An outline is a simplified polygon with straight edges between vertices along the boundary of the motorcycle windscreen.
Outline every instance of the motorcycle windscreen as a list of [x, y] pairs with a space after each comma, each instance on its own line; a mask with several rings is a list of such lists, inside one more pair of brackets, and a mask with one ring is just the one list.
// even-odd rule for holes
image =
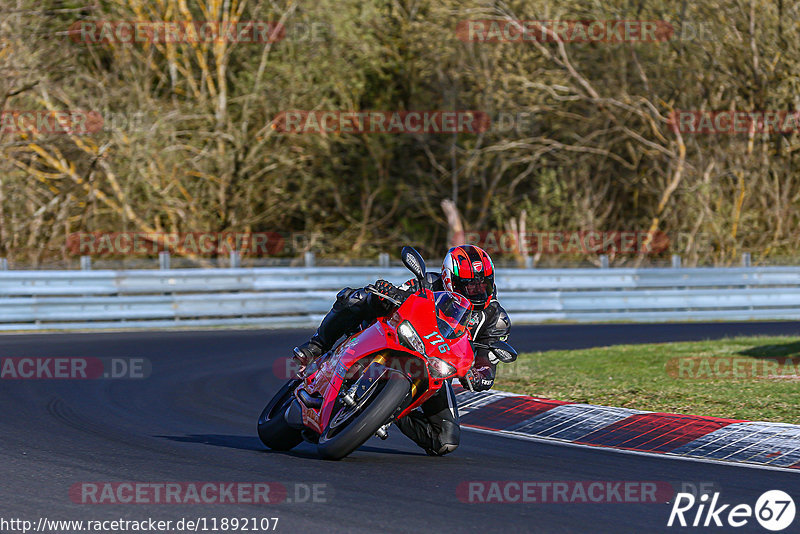
[[473, 307], [471, 302], [464, 297], [458, 294], [446, 291], [434, 292], [435, 305], [437, 320], [437, 324], [440, 334], [447, 339], [457, 339], [467, 333], [467, 327]]

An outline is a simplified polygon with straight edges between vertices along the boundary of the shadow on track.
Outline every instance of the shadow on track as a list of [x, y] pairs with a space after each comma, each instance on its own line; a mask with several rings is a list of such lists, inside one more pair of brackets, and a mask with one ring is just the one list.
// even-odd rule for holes
[[[268, 449], [263, 445], [258, 437], [241, 435], [207, 434], [188, 434], [190, 435], [178, 436], [158, 435], [154, 437], [185, 443], [194, 443], [243, 450], [257, 451], [272, 454], [278, 454], [311, 459], [320, 459], [316, 452], [295, 449], [290, 451], [275, 451]], [[359, 448], [358, 451], [385, 454], [419, 456], [425, 456], [424, 452], [413, 452], [366, 445]]]
[[266, 449], [258, 437], [252, 436], [213, 434], [189, 434], [191, 435], [177, 436], [158, 435], [154, 437], [180, 442], [193, 443], [198, 443], [220, 447], [232, 448], [234, 449], [260, 451]]
[[738, 352], [739, 354], [756, 358], [796, 358], [800, 357], [800, 342], [789, 342], [787, 343], [757, 346]]

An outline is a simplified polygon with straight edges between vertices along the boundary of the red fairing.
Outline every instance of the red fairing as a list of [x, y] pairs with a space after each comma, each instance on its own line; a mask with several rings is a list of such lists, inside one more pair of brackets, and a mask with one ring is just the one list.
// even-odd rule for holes
[[345, 375], [341, 370], [348, 370], [357, 362], [367, 355], [379, 352], [391, 346], [382, 324], [378, 322], [370, 327], [354, 335], [337, 347], [332, 357], [322, 364], [317, 372], [312, 375], [307, 382], [306, 391], [312, 394], [319, 393], [324, 400], [322, 408], [319, 412], [310, 408], [304, 409], [304, 418], [306, 425], [321, 433], [330, 418]]
[[[397, 417], [402, 417], [423, 403], [440, 389], [446, 381], [458, 376], [464, 376], [473, 364], [474, 358], [466, 325], [473, 306], [464, 297], [451, 293], [441, 292], [436, 294], [426, 289], [423, 296], [419, 294], [411, 295], [392, 316], [380, 319], [371, 326], [347, 339], [330, 356], [326, 358], [295, 393], [298, 397], [300, 388], [312, 396], [320, 395], [324, 402], [319, 410], [305, 406], [301, 401], [304, 425], [321, 434], [332, 417], [345, 378], [361, 372], [371, 363], [380, 369], [389, 368], [403, 372], [415, 386], [412, 403]], [[410, 323], [424, 347], [424, 355], [402, 343], [398, 329], [402, 323]], [[429, 371], [429, 360], [436, 358], [449, 364], [455, 371], [446, 377], [434, 378]]]

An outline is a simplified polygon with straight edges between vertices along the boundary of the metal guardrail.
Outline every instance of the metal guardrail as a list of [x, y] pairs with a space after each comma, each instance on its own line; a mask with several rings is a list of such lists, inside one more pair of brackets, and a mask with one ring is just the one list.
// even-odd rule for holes
[[[99, 328], [234, 325], [255, 324], [280, 327], [314, 327], [328, 310], [341, 287], [361, 287], [381, 277], [399, 283], [410, 277], [404, 268], [293, 268], [91, 271], [0, 271], [0, 330], [79, 329]], [[619, 269], [506, 269], [497, 274], [498, 295], [515, 323], [554, 321], [634, 321], [800, 319], [800, 267], [765, 267], [753, 268]]]

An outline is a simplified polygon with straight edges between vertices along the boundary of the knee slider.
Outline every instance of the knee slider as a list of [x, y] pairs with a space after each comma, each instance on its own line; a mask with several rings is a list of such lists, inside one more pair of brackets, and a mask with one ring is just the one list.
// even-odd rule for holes
[[456, 450], [460, 442], [460, 426], [449, 421], [443, 421], [441, 431], [434, 441], [434, 452], [440, 456], [447, 454]]
[[364, 289], [353, 289], [348, 287], [340, 291], [337, 295], [336, 302], [345, 305], [356, 305], [364, 301], [367, 294]]
[[343, 288], [337, 295], [333, 308], [334, 310], [339, 311], [352, 308], [353, 306], [357, 306], [363, 299], [359, 294], [360, 290], [355, 290], [351, 288]]
[[452, 452], [456, 450], [458, 446], [458, 444], [445, 444], [437, 450], [437, 455], [442, 456]]

